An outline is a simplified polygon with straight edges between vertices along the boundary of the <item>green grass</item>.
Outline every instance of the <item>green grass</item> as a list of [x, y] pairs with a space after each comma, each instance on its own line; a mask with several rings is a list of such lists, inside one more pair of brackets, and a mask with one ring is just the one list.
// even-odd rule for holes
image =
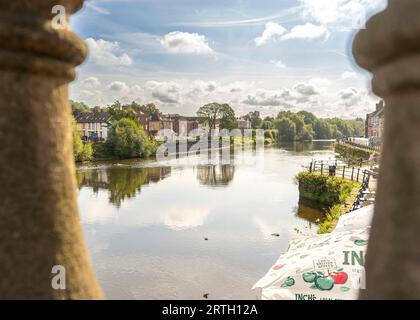
[[354, 186], [350, 194], [346, 200], [347, 205], [341, 204], [336, 204], [329, 208], [326, 214], [326, 218], [323, 222], [318, 225], [319, 228], [318, 233], [323, 234], [331, 233], [335, 228], [339, 218], [350, 210], [353, 203], [356, 199], [358, 191], [361, 187], [361, 184]]

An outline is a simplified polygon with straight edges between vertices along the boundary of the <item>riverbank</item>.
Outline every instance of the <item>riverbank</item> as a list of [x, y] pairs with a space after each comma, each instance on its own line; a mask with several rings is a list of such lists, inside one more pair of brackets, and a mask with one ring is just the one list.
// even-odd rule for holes
[[339, 154], [344, 161], [348, 163], [358, 163], [365, 162], [371, 160], [375, 161], [375, 159], [378, 159], [380, 154], [377, 150], [366, 148], [359, 147], [345, 143], [340, 142], [336, 142], [334, 145], [334, 151]]
[[332, 232], [340, 216], [350, 210], [353, 203], [356, 199], [358, 190], [361, 188], [362, 184], [358, 182], [333, 176], [324, 176], [317, 173], [305, 172], [301, 172], [295, 177], [299, 188], [299, 195], [301, 199], [309, 200], [319, 206], [324, 208], [323, 210], [325, 217], [318, 225], [320, 234]]

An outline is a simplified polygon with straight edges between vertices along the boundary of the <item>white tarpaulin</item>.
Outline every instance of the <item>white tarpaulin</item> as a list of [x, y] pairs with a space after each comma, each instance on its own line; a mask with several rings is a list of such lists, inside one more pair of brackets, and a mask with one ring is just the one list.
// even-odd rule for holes
[[330, 234], [299, 238], [291, 241], [288, 252], [281, 256], [266, 275], [254, 285], [253, 290], [258, 290], [260, 298], [266, 300], [280, 300], [284, 299], [303, 300], [342, 299], [357, 299], [358, 291], [365, 288], [365, 271], [364, 266], [366, 250], [373, 211], [373, 205], [347, 214], [341, 217], [334, 232]]

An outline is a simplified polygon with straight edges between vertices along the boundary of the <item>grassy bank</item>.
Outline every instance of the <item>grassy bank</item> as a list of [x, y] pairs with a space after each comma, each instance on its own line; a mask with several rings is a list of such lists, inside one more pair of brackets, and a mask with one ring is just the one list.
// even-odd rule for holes
[[335, 152], [339, 154], [342, 158], [353, 163], [358, 163], [362, 161], [365, 161], [370, 159], [372, 155], [378, 157], [379, 153], [375, 151], [371, 151], [353, 146], [341, 143], [336, 143], [335, 142], [334, 147]]
[[325, 220], [320, 223], [318, 233], [328, 233], [333, 231], [339, 217], [350, 209], [351, 204], [354, 202], [358, 191], [361, 187], [360, 183], [337, 177], [323, 176], [317, 174], [306, 172], [301, 172], [296, 176], [296, 180], [299, 186], [299, 191], [301, 199], [305, 199], [310, 200], [326, 208], [325, 211]]

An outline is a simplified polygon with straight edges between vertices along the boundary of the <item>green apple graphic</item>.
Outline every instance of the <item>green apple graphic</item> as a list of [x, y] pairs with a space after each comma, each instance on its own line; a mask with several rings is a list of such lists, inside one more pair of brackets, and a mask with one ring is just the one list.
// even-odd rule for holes
[[308, 283], [314, 283], [316, 279], [319, 276], [314, 272], [307, 272], [309, 273], [304, 273], [303, 276], [302, 275], [304, 281]]
[[293, 278], [289, 277], [289, 279], [288, 277], [284, 283], [283, 283], [282, 287], [293, 287], [291, 286], [295, 285], [295, 280]]
[[358, 246], [363, 246], [367, 245], [367, 241], [363, 240], [356, 240], [355, 239], [354, 244]]
[[331, 276], [320, 276], [315, 279], [315, 286], [320, 290], [325, 291], [329, 291], [333, 289], [334, 285], [334, 278]]

